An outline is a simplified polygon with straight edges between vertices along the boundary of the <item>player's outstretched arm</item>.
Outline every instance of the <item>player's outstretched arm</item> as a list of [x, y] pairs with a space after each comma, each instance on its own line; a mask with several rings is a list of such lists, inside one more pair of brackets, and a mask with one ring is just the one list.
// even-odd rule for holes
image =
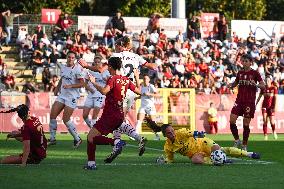
[[55, 87], [54, 91], [54, 95], [57, 96], [60, 91], [60, 90], [62, 83], [62, 78], [60, 78], [60, 79], [57, 86]]
[[95, 77], [88, 73], [89, 80], [93, 85], [101, 94], [105, 95], [110, 91], [110, 87], [111, 86], [107, 85], [104, 87], [101, 86], [96, 83], [96, 81]]
[[21, 142], [22, 140], [22, 136], [21, 131], [13, 131], [9, 133], [8, 132], [6, 140], [8, 140], [10, 138], [14, 138], [19, 141]]

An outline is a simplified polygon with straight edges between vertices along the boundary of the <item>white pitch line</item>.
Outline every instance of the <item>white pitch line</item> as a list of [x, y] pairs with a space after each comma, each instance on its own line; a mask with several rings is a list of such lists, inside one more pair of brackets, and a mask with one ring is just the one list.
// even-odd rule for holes
[[[232, 162], [235, 164], [256, 164], [257, 161], [257, 164], [272, 164], [276, 162], [265, 161], [261, 160], [256, 160], [248, 159], [238, 158], [230, 157], [229, 159], [246, 161], [248, 163], [244, 163]], [[154, 148], [146, 147], [146, 151], [147, 149], [150, 150], [163, 152], [165, 150], [159, 149]], [[138, 146], [129, 144], [126, 145], [126, 146], [138, 148]]]

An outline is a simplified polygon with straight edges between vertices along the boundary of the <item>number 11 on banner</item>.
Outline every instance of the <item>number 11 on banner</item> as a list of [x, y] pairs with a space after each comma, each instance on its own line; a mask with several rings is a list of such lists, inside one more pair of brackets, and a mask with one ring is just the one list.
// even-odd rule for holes
[[61, 10], [59, 9], [42, 9], [41, 14], [42, 12], [41, 18], [41, 22], [43, 23], [52, 24], [56, 24], [58, 20], [61, 13]]

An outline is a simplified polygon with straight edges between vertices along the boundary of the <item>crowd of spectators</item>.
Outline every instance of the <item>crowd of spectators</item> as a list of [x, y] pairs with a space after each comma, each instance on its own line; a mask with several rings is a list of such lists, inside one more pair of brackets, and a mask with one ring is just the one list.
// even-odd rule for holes
[[142, 56], [148, 61], [157, 63], [158, 67], [156, 70], [147, 70], [142, 68], [141, 72], [149, 75], [153, 84], [160, 88], [195, 88], [198, 94], [231, 94], [235, 92], [227, 88], [228, 84], [235, 80], [237, 72], [242, 69], [241, 58], [242, 54], [250, 54], [254, 60], [254, 64], [252, 68], [258, 70], [264, 79], [269, 76], [273, 77], [275, 85], [279, 87], [279, 94], [284, 94], [284, 39], [277, 40], [273, 38], [269, 41], [257, 41], [252, 32], [248, 34], [247, 39], [241, 39], [233, 32], [232, 36], [228, 35], [228, 25], [225, 17], [221, 13], [220, 17], [215, 19], [215, 23], [213, 29], [207, 38], [202, 38], [199, 29], [199, 18], [195, 16], [190, 19], [188, 23], [188, 30], [186, 34], [181, 31], [177, 31], [175, 38], [169, 38], [166, 34], [165, 29], [161, 28], [159, 21], [162, 15], [154, 13], [149, 19], [149, 23], [147, 28], [139, 33], [133, 33], [126, 28], [124, 20], [120, 11], [117, 11], [116, 15], [111, 19], [110, 23], [106, 25], [105, 32], [101, 38], [97, 38], [90, 29], [85, 33], [80, 29], [74, 32], [70, 32], [69, 28], [74, 22], [69, 18], [67, 14], [61, 17], [58, 23], [54, 28], [50, 37], [44, 33], [41, 24], [37, 26], [32, 33], [28, 33], [24, 27], [19, 27], [19, 30], [17, 42], [20, 48], [20, 56], [22, 61], [27, 62], [27, 69], [33, 69], [34, 77], [37, 73], [42, 72], [42, 90], [51, 92], [58, 81], [58, 76], [55, 74], [54, 69], [59, 61], [65, 59], [66, 55], [69, 50], [76, 52], [78, 57], [84, 58], [87, 62], [91, 62], [95, 56], [100, 56], [105, 59], [111, 56], [114, 51], [114, 41], [118, 38], [125, 35], [130, 35], [133, 40], [133, 47], [132, 51]]

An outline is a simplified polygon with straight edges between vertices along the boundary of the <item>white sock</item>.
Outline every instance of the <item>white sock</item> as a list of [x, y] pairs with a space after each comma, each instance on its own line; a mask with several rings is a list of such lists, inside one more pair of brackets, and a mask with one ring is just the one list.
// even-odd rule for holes
[[55, 140], [57, 127], [57, 123], [56, 119], [50, 119], [49, 127], [50, 131], [50, 140]]
[[124, 122], [123, 122], [119, 128], [120, 129], [122, 133], [126, 134], [131, 137], [135, 139], [136, 141], [140, 141], [141, 139], [141, 137], [135, 130], [131, 125]]
[[92, 125], [94, 125], [97, 121], [97, 119], [92, 119], [91, 122], [92, 120]]
[[141, 133], [142, 131], [142, 121], [140, 120], [138, 120], [136, 124], [136, 131], [137, 133]]
[[247, 157], [251, 158], [253, 153], [254, 152], [247, 152]]
[[93, 125], [91, 120], [88, 118], [84, 118], [85, 123], [90, 127], [88, 128], [92, 128]]
[[73, 137], [75, 141], [76, 139], [76, 141], [80, 140], [80, 137], [76, 130], [74, 123], [70, 120], [67, 122], [66, 121], [66, 125], [68, 129], [68, 130]]
[[116, 141], [117, 139], [120, 140], [121, 138], [121, 134], [122, 134], [120, 130], [121, 129], [117, 129], [113, 131], [113, 137]]
[[88, 166], [91, 166], [96, 165], [95, 161], [88, 161]]

